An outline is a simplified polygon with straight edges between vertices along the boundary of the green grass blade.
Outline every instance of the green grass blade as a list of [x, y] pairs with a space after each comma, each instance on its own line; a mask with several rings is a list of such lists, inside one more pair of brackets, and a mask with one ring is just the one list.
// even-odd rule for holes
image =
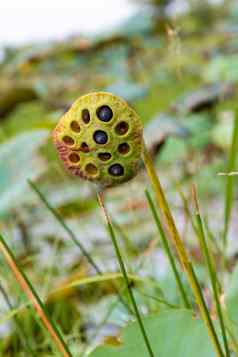
[[115, 229], [118, 233], [123, 241], [127, 252], [132, 255], [137, 255], [139, 254], [138, 250], [135, 246], [130, 239], [127, 234], [115, 220], [115, 218], [112, 223]]
[[55, 324], [50, 318], [46, 309], [40, 298], [27, 277], [23, 271], [18, 264], [13, 254], [2, 236], [0, 234], [0, 249], [7, 263], [21, 288], [25, 293], [34, 306], [36, 312], [45, 326], [51, 336], [51, 337], [61, 354], [65, 357], [71, 357], [72, 355], [69, 350], [67, 345], [64, 340], [61, 334]]
[[195, 226], [193, 218], [189, 208], [189, 204], [185, 196], [185, 195], [180, 187], [181, 186], [177, 183], [178, 192], [182, 201], [185, 213], [187, 217], [191, 224], [193, 230], [196, 236], [198, 234], [197, 227]]
[[146, 190], [145, 192], [151, 210], [156, 224], [159, 232], [164, 249], [168, 257], [172, 270], [174, 274], [175, 278], [183, 303], [186, 308], [191, 308], [191, 305], [188, 298], [179, 275], [173, 255], [170, 249], [169, 244], [166, 238], [165, 233], [160, 220], [159, 216], [157, 212], [151, 196], [148, 190]]
[[102, 194], [98, 194], [98, 198], [100, 206], [101, 207], [105, 217], [108, 229], [114, 248], [122, 274], [123, 274], [124, 279], [128, 292], [137, 320], [148, 351], [150, 357], [155, 357], [155, 356], [152, 350], [149, 339], [147, 335], [139, 309], [138, 309], [136, 301], [131, 287], [130, 282], [124, 262], [121, 254], [120, 250], [113, 227], [107, 212], [103, 201]]
[[81, 242], [79, 242], [76, 236], [69, 226], [68, 226], [60, 215], [57, 211], [50, 203], [45, 196], [38, 188], [36, 184], [30, 180], [28, 180], [28, 182], [33, 191], [37, 194], [40, 199], [44, 204], [48, 210], [49, 210], [59, 223], [68, 235], [74, 244], [80, 249], [82, 253], [88, 261], [91, 266], [93, 267], [98, 274], [102, 274], [102, 272], [93, 259]]
[[[107, 273], [99, 275], [91, 276], [85, 278], [77, 279], [69, 283], [63, 285], [51, 291], [48, 295], [46, 301], [48, 302], [57, 299], [57, 297], [63, 295], [69, 291], [84, 285], [88, 285], [103, 282], [115, 282], [116, 280], [123, 279], [123, 275], [120, 273]], [[140, 282], [144, 280], [138, 276], [129, 273], [128, 277], [131, 282]]]
[[[16, 310], [13, 306], [9, 298], [7, 293], [2, 285], [1, 283], [0, 286], [0, 291], [10, 311], [7, 315], [13, 317], [18, 335], [23, 346], [25, 346], [26, 349], [31, 356], [34, 357], [36, 356], [36, 353], [34, 352], [26, 335], [22, 329], [19, 321], [17, 316], [14, 314]], [[6, 323], [8, 319], [6, 317], [5, 321]], [[1, 325], [1, 320], [0, 323]]]
[[[45, 196], [31, 180], [28, 180], [28, 182], [33, 191], [35, 192], [46, 207], [52, 214], [68, 235], [69, 237], [72, 241], [81, 251], [81, 252], [85, 257], [98, 274], [102, 275], [103, 273], [96, 263], [92, 257], [86, 249], [81, 242], [79, 242], [75, 234], [74, 233], [57, 211], [50, 203]], [[129, 313], [131, 313], [131, 309], [120, 295], [118, 295], [121, 302], [127, 309]]]
[[195, 211], [197, 225], [199, 233], [198, 237], [201, 249], [203, 253], [206, 263], [211, 283], [214, 297], [215, 301], [216, 309], [221, 329], [224, 345], [225, 347], [226, 357], [230, 357], [230, 353], [228, 343], [225, 325], [223, 315], [221, 304], [219, 299], [219, 295], [217, 285], [217, 278], [213, 263], [212, 262], [212, 258], [210, 254], [206, 239], [201, 216], [200, 211], [198, 200], [195, 187], [193, 187], [193, 196], [196, 213]]
[[11, 320], [12, 319], [13, 319], [21, 312], [29, 306], [31, 305], [30, 302], [28, 302], [22, 306], [16, 308], [12, 308], [9, 312], [1, 316], [0, 321], [0, 326], [5, 323]]
[[[231, 215], [234, 199], [233, 201], [234, 181], [235, 178], [231, 175], [230, 177], [229, 174], [226, 178], [225, 200], [224, 215], [224, 222], [223, 241], [225, 248], [227, 245], [227, 236], [228, 234]], [[238, 115], [237, 113], [234, 123], [232, 141], [229, 154], [227, 166], [227, 173], [231, 172], [235, 170], [236, 160], [238, 148]]]
[[202, 318], [207, 328], [210, 337], [217, 355], [217, 356], [222, 357], [224, 356], [218, 337], [205, 302], [199, 282], [194, 271], [193, 266], [188, 255], [183, 242], [178, 231], [168, 203], [166, 198], [158, 176], [155, 169], [151, 158], [149, 154], [145, 144], [144, 143], [143, 158], [144, 162], [147, 173], [152, 187], [154, 191], [158, 206], [160, 209], [163, 218], [163, 222], [165, 223], [169, 233], [172, 241], [175, 247], [181, 264], [185, 271], [192, 290], [198, 306]]

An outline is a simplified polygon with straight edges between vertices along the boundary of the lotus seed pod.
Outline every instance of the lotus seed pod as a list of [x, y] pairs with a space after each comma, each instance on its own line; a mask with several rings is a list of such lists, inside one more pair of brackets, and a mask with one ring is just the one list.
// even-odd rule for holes
[[143, 134], [143, 127], [140, 119], [133, 109], [122, 99], [109, 93], [98, 92], [86, 95], [78, 99], [64, 116], [60, 120], [53, 133], [53, 138], [61, 159], [63, 160], [65, 167], [75, 175], [85, 179], [93, 181], [105, 187], [114, 186], [130, 180], [136, 175], [140, 165], [140, 160], [142, 152]]

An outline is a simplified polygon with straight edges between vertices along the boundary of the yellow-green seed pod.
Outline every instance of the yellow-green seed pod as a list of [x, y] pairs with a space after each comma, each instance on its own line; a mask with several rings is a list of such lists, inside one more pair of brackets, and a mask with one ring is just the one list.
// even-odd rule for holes
[[60, 120], [53, 133], [54, 142], [66, 168], [71, 171], [74, 175], [93, 181], [105, 187], [115, 186], [131, 179], [136, 175], [139, 167], [142, 152], [143, 134], [142, 122], [134, 110], [122, 99], [109, 93], [99, 92], [95, 92], [84, 96], [78, 99], [64, 116]]

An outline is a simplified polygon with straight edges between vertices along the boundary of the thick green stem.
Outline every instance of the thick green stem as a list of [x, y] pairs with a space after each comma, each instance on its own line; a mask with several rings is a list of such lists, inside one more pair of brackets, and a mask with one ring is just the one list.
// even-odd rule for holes
[[224, 357], [217, 335], [208, 310], [197, 278], [182, 240], [179, 234], [177, 229], [167, 201], [164, 194], [159, 178], [153, 165], [153, 163], [144, 143], [144, 147], [143, 156], [144, 162], [147, 172], [149, 178], [156, 197], [157, 203], [161, 211], [164, 223], [165, 224], [176, 249], [180, 262], [185, 271], [192, 290], [201, 314], [201, 316], [205, 323], [210, 337], [217, 355], [219, 357]]

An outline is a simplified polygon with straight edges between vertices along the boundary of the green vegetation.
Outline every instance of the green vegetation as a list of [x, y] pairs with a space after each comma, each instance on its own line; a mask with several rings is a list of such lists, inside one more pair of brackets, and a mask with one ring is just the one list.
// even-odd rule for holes
[[[90, 39], [76, 36], [61, 42], [6, 49], [0, 67], [0, 330], [0, 355], [6, 357], [36, 356], [145, 357], [149, 356], [162, 357], [238, 357], [237, 215], [238, 81], [237, 31], [238, 9], [236, 1], [225, 1], [220, 4], [211, 4], [207, 1], [189, 1], [187, 11], [176, 15], [170, 12], [173, 1], [141, 0], [141, 14], [135, 16], [114, 31]], [[67, 172], [59, 158], [52, 142], [52, 133], [59, 120], [69, 109], [76, 99], [90, 92], [110, 92], [125, 99], [143, 120], [146, 151], [142, 146], [141, 136], [136, 161], [137, 168], [129, 176], [137, 175], [132, 180], [100, 192], [94, 182], [88, 182]], [[106, 123], [110, 112], [104, 110], [100, 115]], [[130, 166], [126, 157], [122, 163]], [[141, 128], [135, 125], [136, 133]], [[135, 143], [131, 137], [130, 146]]]

